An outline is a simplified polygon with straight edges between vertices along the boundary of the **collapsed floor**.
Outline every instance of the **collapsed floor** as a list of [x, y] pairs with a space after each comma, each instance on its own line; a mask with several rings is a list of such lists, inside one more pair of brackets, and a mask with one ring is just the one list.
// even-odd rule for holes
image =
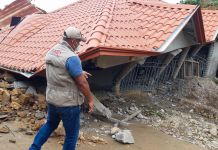
[[[151, 93], [139, 91], [124, 92], [120, 98], [107, 91], [99, 91], [94, 93], [102, 103], [112, 111], [114, 117], [121, 120], [139, 110], [142, 112], [130, 121], [132, 123], [141, 123], [154, 128], [181, 140], [187, 141], [191, 143], [199, 145], [208, 149], [218, 149], [218, 115], [217, 111], [218, 107], [218, 87], [214, 82], [209, 79], [203, 78], [193, 78], [184, 80], [172, 82], [159, 88], [155, 93]], [[12, 121], [19, 121], [21, 126], [16, 131], [29, 135], [33, 135], [45, 123], [46, 113], [46, 107], [44, 87], [36, 88], [30, 84], [19, 84], [10, 78], [4, 78], [0, 83], [0, 133], [13, 133], [5, 123]], [[107, 143], [104, 139], [97, 137], [100, 135], [110, 135], [113, 124], [107, 125], [102, 125], [101, 127], [93, 128], [89, 123], [105, 122], [109, 121], [101, 116], [95, 115], [90, 116], [85, 114], [81, 114], [81, 121], [82, 131], [86, 133], [91, 131], [96, 133], [97, 136], [87, 138], [94, 143]], [[56, 136], [63, 136], [64, 132], [60, 126], [59, 128], [55, 133]], [[83, 134], [80, 135], [80, 140], [84, 140]], [[120, 126], [120, 128], [129, 128]], [[178, 82], [180, 83], [178, 87]]]

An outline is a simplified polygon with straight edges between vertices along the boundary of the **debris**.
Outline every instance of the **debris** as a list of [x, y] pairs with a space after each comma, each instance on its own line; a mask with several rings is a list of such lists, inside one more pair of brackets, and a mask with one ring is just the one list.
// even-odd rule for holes
[[79, 138], [78, 139], [81, 144], [81, 142], [84, 143], [85, 141], [84, 133], [80, 131], [79, 134]]
[[115, 127], [111, 128], [110, 134], [113, 135], [121, 131], [118, 127]]
[[130, 130], [123, 130], [115, 134], [115, 140], [122, 143], [127, 144], [134, 144], [134, 142], [135, 142], [131, 132]]
[[38, 131], [42, 125], [43, 126], [45, 124], [45, 120], [43, 119], [41, 120], [35, 124], [32, 128], [33, 131]]
[[0, 119], [4, 119], [8, 117], [8, 115], [0, 115]]
[[112, 114], [110, 110], [107, 108], [101, 103], [100, 102], [94, 95], [95, 94], [92, 94], [94, 99], [94, 108], [104, 116], [108, 118], [111, 118]]
[[30, 94], [21, 94], [19, 97], [19, 104], [23, 105], [28, 103], [32, 97], [32, 95]]
[[24, 118], [25, 118], [27, 117], [27, 113], [24, 111], [19, 112], [17, 113], [19, 117]]
[[24, 133], [27, 135], [33, 135], [35, 133], [33, 131], [29, 130], [28, 130]]
[[0, 88], [5, 88], [6, 89], [10, 87], [10, 84], [8, 82], [2, 81], [0, 83]]
[[107, 141], [106, 141], [102, 138], [94, 136], [90, 137], [92, 138], [88, 138], [89, 141], [94, 143], [101, 144], [107, 144]]
[[16, 140], [14, 139], [9, 139], [9, 142], [12, 143], [16, 143]]
[[10, 105], [11, 108], [15, 110], [19, 110], [21, 107], [21, 105], [20, 104], [16, 102], [12, 102]]
[[42, 112], [38, 110], [37, 110], [35, 114], [35, 117], [39, 120], [44, 118], [45, 116], [44, 112]]
[[3, 93], [2, 97], [3, 95], [2, 100], [2, 104], [5, 105], [9, 103], [10, 101], [10, 94], [6, 89], [5, 91], [4, 89]]
[[137, 110], [136, 112], [122, 120], [122, 122], [126, 122], [130, 120], [136, 116], [140, 113], [141, 113], [141, 110]]
[[216, 126], [213, 126], [210, 130], [210, 134], [214, 136], [217, 136], [218, 134]]
[[10, 132], [9, 128], [8, 128], [5, 126], [0, 126], [0, 133], [9, 133]]

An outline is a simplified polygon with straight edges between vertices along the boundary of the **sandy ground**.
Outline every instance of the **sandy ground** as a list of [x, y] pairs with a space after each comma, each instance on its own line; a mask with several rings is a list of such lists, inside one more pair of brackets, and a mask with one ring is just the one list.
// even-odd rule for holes
[[[132, 125], [128, 128], [133, 131], [132, 132], [135, 139], [135, 144], [129, 145], [127, 145], [121, 144], [113, 140], [109, 135], [107, 136], [102, 136], [102, 138], [106, 140], [109, 144], [95, 144], [93, 143], [91, 144], [87, 142], [79, 144], [78, 149], [79, 150], [88, 150], [86, 149], [93, 150], [124, 150], [122, 149], [131, 150], [207, 150], [183, 141], [180, 141], [163, 133], [159, 131], [154, 130], [153, 128], [142, 125], [136, 124], [138, 125]], [[29, 145], [30, 145], [33, 140], [34, 136], [24, 135], [23, 133], [19, 132], [14, 132], [17, 128], [18, 124], [14, 122], [10, 122], [6, 124], [12, 131], [15, 135], [16, 143], [11, 143], [10, 144], [9, 139], [13, 139], [13, 135], [11, 133], [9, 134], [0, 134], [0, 149], [3, 150], [28, 150]], [[61, 150], [63, 146], [57, 143], [61, 139], [57, 137], [51, 137], [43, 147], [42, 150]]]

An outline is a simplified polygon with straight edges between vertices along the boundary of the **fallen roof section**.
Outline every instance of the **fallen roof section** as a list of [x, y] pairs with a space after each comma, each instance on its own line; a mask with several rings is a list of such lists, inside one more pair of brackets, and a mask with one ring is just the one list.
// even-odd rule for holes
[[[75, 26], [81, 29], [83, 35], [88, 39], [86, 43], [81, 43], [81, 50], [79, 55], [81, 56], [82, 60], [86, 60], [105, 55], [110, 56], [152, 56], [160, 54], [159, 48], [166, 42], [171, 37], [174, 32], [178, 31], [178, 28], [185, 25], [200, 9], [198, 6], [190, 5], [182, 5], [170, 4], [159, 2], [148, 2], [140, 0], [86, 0], [81, 0], [49, 14], [35, 14], [27, 17], [15, 28], [11, 29], [4, 38], [6, 31], [0, 32], [0, 38], [3, 37], [0, 44], [0, 58], [1, 60], [0, 65], [1, 67], [20, 72], [35, 74], [45, 69], [45, 63], [44, 59], [46, 52], [61, 39], [64, 29], [70, 26]], [[201, 28], [198, 28], [197, 32], [199, 32], [203, 35], [199, 42], [204, 42], [204, 35]], [[162, 48], [160, 52], [164, 52], [164, 48]], [[201, 16], [197, 15], [199, 21]]]
[[216, 39], [218, 32], [218, 10], [202, 10], [203, 21], [204, 25], [206, 40], [206, 42], [212, 42]]
[[27, 0], [15, 0], [15, 1], [8, 5], [2, 10], [0, 10], [0, 28], [2, 28], [10, 24], [11, 20], [11, 19], [13, 16], [20, 17], [24, 17], [31, 14], [36, 13], [46, 13], [45, 11], [40, 9], [41, 8], [36, 7]]

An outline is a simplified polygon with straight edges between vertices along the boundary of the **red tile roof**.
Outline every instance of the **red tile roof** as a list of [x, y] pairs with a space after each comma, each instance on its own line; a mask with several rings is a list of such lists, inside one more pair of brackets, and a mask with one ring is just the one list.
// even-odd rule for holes
[[204, 25], [206, 40], [208, 42], [214, 41], [216, 38], [218, 31], [218, 10], [202, 10], [203, 21]]
[[11, 20], [12, 15], [13, 16], [20, 17], [26, 17], [24, 16], [29, 15], [35, 13], [44, 13], [46, 12], [38, 8], [33, 5], [27, 0], [17, 0], [13, 2], [7, 6], [2, 10], [0, 10], [0, 28], [4, 27], [10, 24]]
[[82, 0], [68, 6], [48, 14], [33, 15], [29, 16], [20, 24], [14, 29], [10, 33], [0, 44], [0, 60], [0, 66], [11, 69], [26, 72], [36, 73], [44, 69], [44, 57], [47, 51], [62, 38], [63, 30], [69, 26], [74, 26], [79, 27], [86, 38], [88, 39], [86, 43], [81, 43], [80, 57], [84, 60], [90, 59], [101, 55], [122, 56], [133, 56], [158, 55], [157, 51], [178, 28], [180, 26], [185, 26], [190, 16], [191, 16], [200, 8], [190, 5], [177, 5], [155, 2], [146, 2], [142, 0], [132, 0], [128, 1], [124, 0]]

